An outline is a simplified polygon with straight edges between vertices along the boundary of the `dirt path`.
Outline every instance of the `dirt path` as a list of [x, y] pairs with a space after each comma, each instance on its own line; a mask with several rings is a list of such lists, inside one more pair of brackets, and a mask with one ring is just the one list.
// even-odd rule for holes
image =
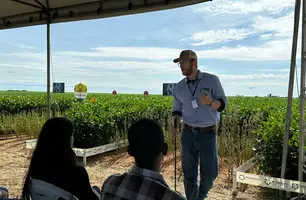
[[[10, 192], [10, 197], [20, 196], [22, 190], [24, 177], [28, 166], [31, 152], [25, 149], [24, 140], [10, 139], [8, 140], [0, 140], [0, 185], [8, 188]], [[110, 175], [123, 172], [133, 164], [133, 159], [124, 152], [117, 152], [107, 155], [98, 155], [88, 159], [88, 165], [86, 168], [89, 174], [91, 184], [100, 187], [105, 179]], [[231, 187], [229, 182], [227, 170], [223, 167], [221, 167], [219, 176], [215, 183], [214, 187], [210, 193], [209, 200], [224, 200], [231, 199]], [[173, 157], [170, 155], [165, 158], [162, 172], [169, 186], [173, 188], [174, 184], [173, 177]], [[249, 199], [259, 200], [263, 199], [267, 200], [270, 198], [263, 197], [257, 188], [249, 188], [243, 193], [239, 192], [237, 199], [244, 200], [251, 200]], [[178, 191], [184, 194], [180, 164], [181, 163], [177, 163], [178, 168], [177, 173], [178, 179], [178, 183], [177, 187]], [[220, 162], [220, 166], [222, 166], [222, 162]]]

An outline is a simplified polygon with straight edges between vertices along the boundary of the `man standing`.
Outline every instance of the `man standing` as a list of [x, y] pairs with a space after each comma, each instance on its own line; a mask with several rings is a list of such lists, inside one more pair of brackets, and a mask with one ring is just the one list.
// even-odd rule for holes
[[[181, 147], [182, 167], [184, 175], [184, 184], [186, 196], [188, 200], [202, 200], [208, 197], [208, 192], [212, 187], [214, 181], [218, 175], [218, 159], [216, 141], [216, 126], [220, 120], [220, 112], [224, 110], [227, 104], [227, 99], [218, 77], [208, 73], [201, 72], [198, 68], [198, 61], [196, 53], [191, 50], [183, 50], [178, 58], [174, 59], [174, 63], [178, 63], [185, 78], [180, 81], [175, 87], [173, 94], [172, 124], [174, 129], [181, 117], [184, 123], [181, 139]], [[198, 160], [200, 160], [200, 184], [198, 187]]]

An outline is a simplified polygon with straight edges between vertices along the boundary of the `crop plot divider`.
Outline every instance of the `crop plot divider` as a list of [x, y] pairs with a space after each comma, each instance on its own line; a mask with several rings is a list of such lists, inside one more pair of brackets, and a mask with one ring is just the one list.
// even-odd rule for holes
[[[87, 164], [87, 158], [92, 156], [104, 153], [125, 147], [127, 146], [127, 140], [123, 140], [121, 141], [115, 142], [108, 144], [90, 148], [85, 149], [79, 148], [73, 148], [74, 152], [75, 152], [77, 157], [82, 157], [83, 159], [83, 164], [85, 168]], [[26, 149], [34, 149], [36, 145], [37, 139], [33, 139], [31, 140], [27, 140], [25, 143]]]
[[[233, 188], [232, 193], [233, 199], [235, 199], [238, 193], [238, 183], [246, 184], [256, 186], [267, 188], [276, 189], [282, 191], [292, 192], [300, 194], [306, 194], [306, 182], [290, 180], [286, 179], [273, 177], [269, 176], [259, 175], [250, 173], [246, 173], [257, 164], [259, 159], [255, 156], [237, 168], [233, 170]], [[294, 197], [290, 200], [294, 200], [299, 197]]]

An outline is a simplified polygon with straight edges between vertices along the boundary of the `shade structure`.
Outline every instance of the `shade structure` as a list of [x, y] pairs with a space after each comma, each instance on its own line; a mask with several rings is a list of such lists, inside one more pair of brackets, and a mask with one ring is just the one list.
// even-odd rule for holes
[[47, 24], [48, 19], [50, 19], [50, 23], [55, 23], [76, 21], [112, 17], [133, 14], [155, 11], [176, 8], [204, 2], [209, 0], [0, 0], [0, 29], [5, 29]]
[[[210, 0], [0, 0], [0, 29], [7, 29], [47, 24], [47, 105], [48, 119], [50, 116], [50, 24], [86, 20], [111, 17], [134, 14], [156, 11], [181, 7], [205, 2]], [[286, 167], [286, 160], [288, 152], [288, 139], [290, 116], [291, 116], [292, 94], [293, 87], [296, 55], [298, 30], [297, 26], [299, 21], [298, 16], [300, 13], [300, 6], [303, 1], [303, 10], [302, 15], [304, 20], [306, 16], [306, 0], [296, 0], [295, 21], [295, 29], [293, 38], [289, 86], [288, 91], [288, 106], [286, 120], [286, 128], [284, 140], [284, 145], [282, 171], [281, 177], [284, 179]], [[302, 53], [301, 94], [300, 115], [304, 116], [306, 91], [305, 85], [306, 69], [306, 23], [303, 19], [302, 34]], [[302, 116], [299, 123], [300, 124], [299, 161], [299, 180], [303, 181], [303, 172], [304, 164], [306, 159], [304, 150], [305, 122]]]

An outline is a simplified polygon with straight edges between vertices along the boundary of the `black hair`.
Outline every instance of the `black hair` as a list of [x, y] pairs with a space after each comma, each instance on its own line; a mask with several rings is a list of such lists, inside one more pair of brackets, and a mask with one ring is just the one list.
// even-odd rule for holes
[[154, 164], [157, 157], [161, 153], [163, 153], [164, 144], [164, 136], [162, 128], [159, 123], [154, 120], [150, 119], [141, 119], [130, 126], [128, 130], [129, 153], [134, 157], [136, 162], [139, 167], [146, 168], [151, 168]]
[[76, 166], [76, 156], [72, 148], [71, 139], [74, 129], [72, 121], [66, 118], [51, 118], [44, 124], [38, 137], [36, 147], [33, 153], [28, 172], [26, 176], [24, 185], [22, 193], [22, 199], [26, 200], [30, 199], [30, 178], [33, 178], [48, 182], [47, 180], [51, 179], [54, 174], [63, 174], [63, 172], [72, 168]]

